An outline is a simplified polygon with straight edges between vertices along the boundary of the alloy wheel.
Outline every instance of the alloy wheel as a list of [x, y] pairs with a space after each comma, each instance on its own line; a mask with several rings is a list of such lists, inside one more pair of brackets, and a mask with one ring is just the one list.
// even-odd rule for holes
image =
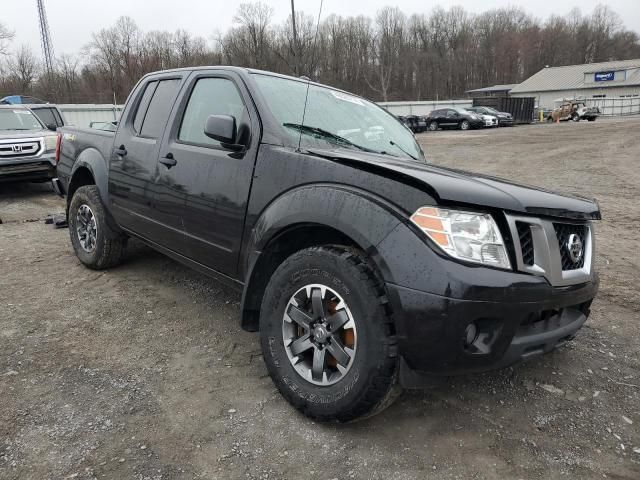
[[96, 247], [97, 235], [97, 223], [93, 212], [89, 206], [83, 203], [77, 210], [76, 219], [76, 232], [81, 247], [85, 252], [90, 253], [94, 251]]
[[329, 287], [319, 284], [310, 284], [298, 290], [290, 299], [285, 309], [282, 324], [282, 332], [285, 349], [292, 366], [301, 377], [313, 384], [323, 386], [333, 385], [343, 378], [353, 365], [357, 348], [357, 337], [355, 321], [347, 305], [341, 296]]

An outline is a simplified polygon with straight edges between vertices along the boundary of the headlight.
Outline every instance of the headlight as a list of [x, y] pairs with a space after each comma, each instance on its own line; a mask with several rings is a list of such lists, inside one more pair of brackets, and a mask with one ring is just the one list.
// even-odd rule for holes
[[55, 136], [45, 136], [44, 139], [45, 150], [48, 151], [56, 151], [57, 136], [53, 135]]
[[458, 259], [506, 269], [512, 268], [498, 227], [490, 214], [486, 214], [453, 210], [431, 207], [421, 207], [411, 217], [411, 221], [416, 225], [447, 254]]

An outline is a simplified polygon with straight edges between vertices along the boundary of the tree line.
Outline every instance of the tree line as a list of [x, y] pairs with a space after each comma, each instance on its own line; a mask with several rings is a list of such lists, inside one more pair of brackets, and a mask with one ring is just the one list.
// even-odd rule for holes
[[94, 33], [89, 43], [76, 55], [62, 55], [56, 59], [54, 72], [47, 72], [29, 45], [13, 45], [14, 35], [8, 26], [0, 24], [0, 97], [9, 94], [30, 94], [58, 103], [122, 103], [140, 76], [152, 71], [177, 67], [221, 64], [243, 66], [308, 77], [379, 101], [460, 98], [466, 90], [496, 84], [519, 83], [547, 65], [554, 66], [640, 58], [640, 40], [637, 33], [625, 28], [620, 17], [607, 6], [600, 5], [587, 15], [576, 9], [563, 16], [554, 15], [543, 21], [516, 7], [493, 9], [475, 15], [458, 6], [447, 9], [437, 7], [428, 13], [407, 16], [398, 7], [384, 7], [373, 16], [344, 17], [333, 14], [323, 18], [300, 11], [295, 14], [296, 36], [292, 27], [292, 16], [280, 23], [273, 22], [273, 9], [266, 3], [241, 3], [229, 30], [206, 39], [186, 31], [142, 31], [131, 17], [122, 17], [112, 26]]

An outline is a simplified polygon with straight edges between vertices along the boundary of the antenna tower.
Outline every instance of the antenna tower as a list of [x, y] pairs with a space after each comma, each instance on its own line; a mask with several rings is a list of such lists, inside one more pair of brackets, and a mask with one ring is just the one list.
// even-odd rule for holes
[[53, 73], [54, 67], [54, 51], [47, 19], [46, 11], [44, 5], [43, 0], [37, 0], [37, 4], [39, 21], [39, 27], [40, 31], [42, 52], [46, 71], [49, 76]]

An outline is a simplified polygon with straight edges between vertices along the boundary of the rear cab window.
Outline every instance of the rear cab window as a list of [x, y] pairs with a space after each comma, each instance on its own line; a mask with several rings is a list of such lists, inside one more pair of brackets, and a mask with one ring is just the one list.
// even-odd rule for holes
[[175, 101], [182, 80], [178, 78], [165, 79], [155, 80], [148, 82], [136, 109], [132, 124], [133, 129], [138, 136], [152, 139], [156, 139], [162, 136], [170, 111]]

